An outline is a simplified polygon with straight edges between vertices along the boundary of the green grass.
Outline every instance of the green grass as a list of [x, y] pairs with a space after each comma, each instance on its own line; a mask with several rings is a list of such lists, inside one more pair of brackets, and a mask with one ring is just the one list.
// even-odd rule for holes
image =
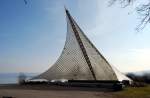
[[124, 88], [124, 90], [118, 92], [114, 92], [113, 94], [115, 97], [116, 98], [150, 98], [150, 85], [149, 85], [145, 87], [130, 87]]

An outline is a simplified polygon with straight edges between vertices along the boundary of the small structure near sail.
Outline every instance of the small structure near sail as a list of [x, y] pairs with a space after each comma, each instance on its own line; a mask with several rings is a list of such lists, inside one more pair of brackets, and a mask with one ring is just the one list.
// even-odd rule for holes
[[60, 56], [54, 65], [51, 67], [45, 72], [34, 78], [39, 79], [45, 79], [50, 81], [53, 80], [67, 79], [68, 80], [81, 80], [89, 81], [87, 80], [102, 81], [118, 81], [127, 80], [131, 81], [130, 79], [120, 72], [114, 67], [109, 64], [109, 63], [104, 57], [92, 43], [87, 37], [81, 29], [77, 24], [66, 8], [65, 10], [66, 14], [67, 26], [67, 35], [65, 45], [63, 50]]

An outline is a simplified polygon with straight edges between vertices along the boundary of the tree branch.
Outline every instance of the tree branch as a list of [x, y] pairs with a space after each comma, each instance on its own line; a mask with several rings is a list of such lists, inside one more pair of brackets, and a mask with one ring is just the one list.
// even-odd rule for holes
[[[139, 31], [143, 29], [144, 27], [145, 29], [145, 27], [149, 22], [150, 24], [150, 0], [148, 0], [148, 3], [146, 4], [141, 4], [141, 6], [137, 6], [136, 11], [140, 17], [141, 20], [140, 23], [136, 28], [137, 31]], [[110, 6], [117, 2], [124, 8], [132, 4], [133, 3], [135, 3], [133, 2], [137, 0], [110, 0], [109, 2], [109, 6]]]
[[150, 24], [150, 1], [148, 4], [144, 4], [139, 7], [137, 7], [137, 10], [136, 10], [140, 17], [141, 17], [141, 21], [139, 25], [137, 26], [136, 30], [138, 31], [144, 29], [142, 28], [146, 28], [145, 27], [149, 22]]

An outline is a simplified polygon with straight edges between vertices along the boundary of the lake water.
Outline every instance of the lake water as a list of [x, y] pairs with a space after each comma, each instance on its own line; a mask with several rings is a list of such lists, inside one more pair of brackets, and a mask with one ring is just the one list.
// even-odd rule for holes
[[[18, 75], [19, 77], [20, 73], [0, 73], [0, 84], [8, 84], [17, 83], [18, 79]], [[27, 78], [30, 78], [37, 75], [37, 73], [25, 73], [24, 73], [26, 77], [27, 75]]]

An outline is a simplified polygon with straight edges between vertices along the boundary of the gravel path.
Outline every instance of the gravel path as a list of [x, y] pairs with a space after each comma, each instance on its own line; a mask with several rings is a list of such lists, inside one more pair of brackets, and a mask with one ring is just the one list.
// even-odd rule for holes
[[0, 86], [0, 98], [2, 98], [2, 96], [12, 96], [14, 98], [112, 98], [112, 96], [110, 92], [99, 91], [97, 90], [85, 88], [83, 89], [84, 88], [73, 89], [75, 88], [68, 89], [61, 87], [47, 87], [43, 88], [43, 86], [35, 86], [31, 87], [27, 86], [28, 87], [24, 86], [23, 87], [15, 86]]
[[11, 96], [15, 98], [112, 98], [108, 93], [100, 92], [95, 92], [91, 91], [93, 92], [87, 91], [53, 91], [49, 90], [51, 91], [45, 90], [46, 91], [42, 90], [22, 90], [10, 89], [12, 90], [8, 89], [3, 89], [5, 90], [0, 90], [0, 94], [1, 98], [3, 97], [1, 96]]

